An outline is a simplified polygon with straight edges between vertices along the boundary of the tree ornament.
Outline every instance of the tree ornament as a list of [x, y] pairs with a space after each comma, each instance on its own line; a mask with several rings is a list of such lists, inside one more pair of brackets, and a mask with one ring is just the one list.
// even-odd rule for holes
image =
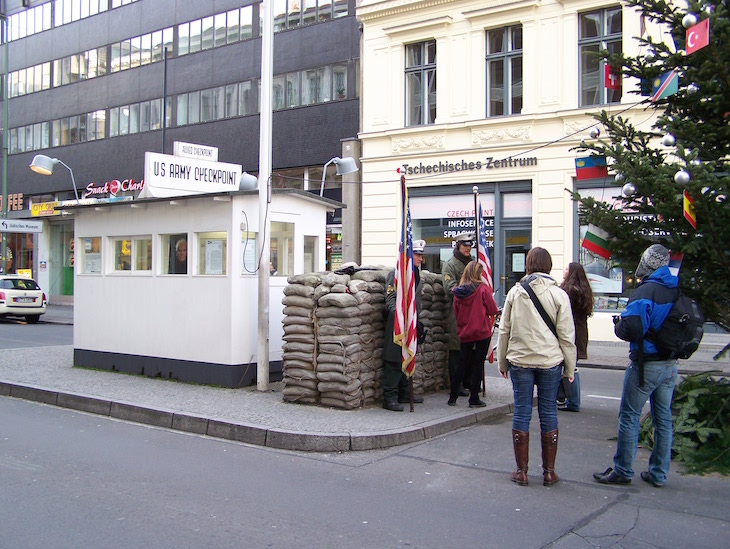
[[689, 28], [697, 24], [697, 18], [694, 14], [690, 13], [689, 13], [684, 16], [682, 20], [682, 24], [684, 28]]
[[589, 132], [590, 137], [594, 139], [596, 139], [600, 134], [600, 129], [596, 127], [592, 127]]
[[622, 195], [627, 198], [633, 196], [636, 192], [636, 188], [634, 184], [630, 182], [627, 182], [622, 188]]
[[708, 16], [712, 14], [714, 7], [710, 4], [706, 4], [703, 9], [704, 13], [708, 15]]
[[679, 170], [675, 175], [674, 178], [675, 182], [680, 185], [686, 185], [690, 180], [690, 175], [687, 171], [683, 170]]
[[686, 90], [688, 94], [693, 95], [699, 92], [699, 88], [696, 84], [692, 83], [687, 86]]
[[649, 63], [649, 64], [653, 63], [656, 59], [656, 56], [654, 51], [650, 49], [646, 53], [644, 57], [645, 62]]
[[621, 173], [616, 173], [615, 177], [614, 179], [616, 183], [620, 183], [624, 181], [625, 177], [625, 175]]
[[674, 146], [676, 141], [674, 136], [671, 134], [666, 134], [663, 138], [661, 143], [665, 146], [669, 147]]

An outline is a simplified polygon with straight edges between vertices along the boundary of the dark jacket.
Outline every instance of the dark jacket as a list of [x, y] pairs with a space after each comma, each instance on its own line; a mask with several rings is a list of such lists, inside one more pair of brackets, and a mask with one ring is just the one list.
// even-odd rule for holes
[[668, 315], [677, 296], [678, 278], [670, 273], [668, 266], [662, 266], [643, 279], [631, 295], [626, 308], [621, 314], [614, 328], [616, 336], [625, 341], [630, 341], [630, 359], [637, 363], [639, 359], [639, 342], [643, 340], [644, 361], [667, 359], [659, 353], [654, 344], [643, 338], [649, 329], [658, 330]]
[[[386, 279], [386, 297], [385, 304], [388, 315], [384, 332], [383, 359], [387, 361], [400, 363], [402, 359], [402, 350], [400, 345], [394, 343], [393, 338], [396, 301], [396, 289], [394, 283], [395, 270], [391, 270]], [[414, 268], [416, 311], [417, 317], [421, 310], [421, 296], [422, 284], [420, 278], [420, 268]]]
[[575, 329], [575, 341], [578, 359], [587, 359], [587, 348], [589, 339], [587, 321], [589, 315], [577, 312], [575, 306], [579, 299], [579, 288], [575, 286], [571, 286], [566, 291], [570, 299]]
[[452, 290], [454, 298], [453, 303], [453, 310], [457, 325], [457, 333], [461, 343], [466, 343], [484, 340], [490, 338], [492, 333], [492, 322], [488, 317], [498, 314], [498, 308], [489, 289], [486, 284], [465, 284], [456, 287]]

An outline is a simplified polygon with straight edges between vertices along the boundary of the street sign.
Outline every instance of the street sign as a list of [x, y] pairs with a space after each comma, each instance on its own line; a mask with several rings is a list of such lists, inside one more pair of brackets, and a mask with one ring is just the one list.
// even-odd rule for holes
[[0, 223], [0, 232], [26, 233], [41, 233], [43, 230], [43, 221], [15, 220], [3, 219]]

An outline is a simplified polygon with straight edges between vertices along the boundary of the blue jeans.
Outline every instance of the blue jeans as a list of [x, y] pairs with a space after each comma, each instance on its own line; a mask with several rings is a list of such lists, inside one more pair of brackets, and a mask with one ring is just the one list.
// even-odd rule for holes
[[557, 393], [563, 369], [562, 364], [549, 368], [524, 368], [515, 366], [510, 363], [509, 369], [513, 387], [514, 401], [513, 429], [529, 433], [529, 428], [532, 412], [534, 386], [537, 386], [538, 400], [538, 410], [541, 432], [546, 433], [558, 429], [557, 412]]
[[573, 411], [579, 411], [580, 407], [580, 383], [579, 372], [575, 370], [574, 376], [574, 380], [571, 384], [571, 396], [566, 399], [566, 409]]
[[614, 462], [616, 473], [630, 480], [634, 474], [632, 467], [638, 443], [640, 418], [642, 409], [648, 399], [650, 402], [652, 419], [654, 427], [654, 446], [649, 461], [649, 473], [655, 484], [665, 484], [670, 465], [673, 427], [671, 409], [674, 387], [677, 379], [678, 365], [676, 360], [648, 362], [644, 364], [644, 387], [639, 386], [638, 363], [630, 362], [625, 374], [619, 416], [618, 442]]

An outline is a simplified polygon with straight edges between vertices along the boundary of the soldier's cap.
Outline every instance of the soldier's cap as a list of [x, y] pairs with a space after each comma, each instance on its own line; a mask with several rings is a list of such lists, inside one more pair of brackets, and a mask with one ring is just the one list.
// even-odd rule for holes
[[426, 241], [424, 240], [414, 240], [412, 244], [413, 244], [413, 253], [416, 254], [422, 254], [424, 253], [424, 249], [426, 245]]
[[473, 245], [475, 237], [475, 232], [463, 232], [458, 234], [457, 234], [454, 240], [457, 244], [463, 243], [466, 244]]

